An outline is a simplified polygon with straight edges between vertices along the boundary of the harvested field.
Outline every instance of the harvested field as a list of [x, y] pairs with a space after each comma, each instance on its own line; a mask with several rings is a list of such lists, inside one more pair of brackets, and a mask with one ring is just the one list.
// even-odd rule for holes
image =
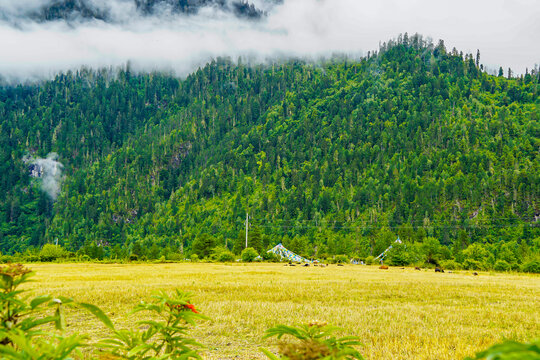
[[[342, 327], [343, 334], [359, 336], [364, 344], [360, 351], [368, 359], [436, 359], [440, 360], [461, 359], [505, 338], [525, 341], [540, 337], [540, 277], [536, 275], [485, 273], [474, 276], [468, 272], [436, 273], [432, 270], [416, 271], [412, 268], [380, 270], [374, 266], [285, 267], [281, 264], [231, 264], [182, 263], [178, 264], [30, 264], [30, 268], [36, 271], [35, 294], [46, 293], [65, 296], [100, 306], [118, 326], [133, 326], [137, 318], [126, 314], [141, 300], [149, 300], [153, 292], [178, 288], [193, 293], [195, 306], [212, 319], [199, 325], [191, 334], [208, 347], [203, 356], [208, 359], [245, 359], [264, 358], [258, 347], [275, 348], [275, 340], [261, 340], [264, 330], [277, 324], [299, 324], [317, 320]], [[72, 310], [67, 314], [71, 331], [89, 332], [95, 341], [106, 332], [103, 326], [89, 314]]]

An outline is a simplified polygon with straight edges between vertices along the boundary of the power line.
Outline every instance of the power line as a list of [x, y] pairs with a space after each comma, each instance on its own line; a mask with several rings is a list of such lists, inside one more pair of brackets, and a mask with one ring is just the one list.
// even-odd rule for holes
[[[515, 218], [511, 218], [507, 217], [505, 218], [497, 218], [479, 219], [473, 218], [465, 219], [461, 219], [461, 221], [482, 222], [493, 222], [504, 221], [508, 223], [515, 221], [525, 221], [521, 223], [536, 223], [530, 219], [526, 219]], [[328, 222], [335, 222], [341, 220], [317, 219], [277, 219], [272, 221], [295, 222], [321, 222], [319, 223]], [[405, 225], [424, 224], [425, 220], [418, 220], [416, 221], [412, 221], [400, 224], [401, 225]], [[354, 223], [361, 223], [372, 224], [375, 222], [368, 220], [354, 220]], [[428, 223], [444, 223], [446, 220], [439, 220], [436, 219], [432, 220], [428, 220]], [[249, 218], [255, 221], [270, 221], [266, 218], [255, 218], [251, 217]], [[344, 221], [349, 223], [352, 221]]]
[[[363, 226], [338, 226], [329, 224], [325, 225], [299, 224], [292, 225], [268, 224], [259, 223], [254, 225], [256, 226], [266, 228], [282, 228], [286, 229], [301, 228], [317, 228], [324, 227], [334, 229], [350, 230], [375, 229], [387, 228], [392, 229], [402, 229], [403, 225], [409, 225], [407, 224], [394, 225], [382, 224], [371, 224]], [[479, 229], [502, 228], [510, 228], [524, 226], [539, 227], [534, 221], [529, 223], [501, 224], [466, 224], [458, 225], [454, 224], [432, 225], [426, 225], [418, 226], [418, 228], [454, 229]]]

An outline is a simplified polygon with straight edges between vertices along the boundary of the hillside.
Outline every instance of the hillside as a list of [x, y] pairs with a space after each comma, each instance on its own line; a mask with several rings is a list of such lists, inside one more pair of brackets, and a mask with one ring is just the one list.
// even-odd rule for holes
[[[0, 88], [0, 250], [5, 253], [19, 252], [56, 240], [66, 248], [96, 257], [137, 255], [153, 258], [189, 249], [195, 239], [204, 239], [211, 246], [222, 245], [240, 251], [246, 211], [251, 215], [250, 245], [261, 250], [282, 241], [287, 247], [309, 257], [342, 254], [359, 256], [378, 255], [399, 235], [406, 243], [419, 244], [434, 239], [444, 246], [437, 250], [439, 259], [463, 261], [463, 251], [475, 242], [490, 250], [496, 260], [499, 253], [508, 252], [505, 261], [518, 263], [539, 256], [540, 139], [538, 71], [515, 78], [487, 75], [473, 56], [447, 50], [442, 42], [435, 46], [416, 35], [410, 38], [406, 35], [383, 45], [378, 52], [358, 61], [341, 58], [315, 65], [296, 60], [272, 65], [237, 65], [226, 59], [217, 59], [181, 81], [165, 74], [133, 74], [128, 67], [120, 71], [88, 70], [58, 75], [54, 80], [34, 85]], [[51, 152], [56, 152], [67, 173], [56, 203], [39, 189], [39, 180], [32, 181], [24, 154], [44, 157]]]
[[[234, 15], [239, 18], [259, 19], [265, 15], [265, 11], [256, 7], [248, 1], [240, 0], [139, 0], [97, 2], [89, 0], [44, 0], [33, 4], [25, 3], [17, 5], [9, 4], [0, 5], [0, 20], [18, 24], [30, 21], [41, 23], [60, 21], [66, 21], [72, 23], [97, 21], [115, 24], [123, 23], [130, 17], [139, 17], [144, 18], [154, 15], [163, 17], [181, 15], [194, 15], [204, 8], [209, 8]], [[265, 0], [265, 6], [270, 7], [281, 0]]]

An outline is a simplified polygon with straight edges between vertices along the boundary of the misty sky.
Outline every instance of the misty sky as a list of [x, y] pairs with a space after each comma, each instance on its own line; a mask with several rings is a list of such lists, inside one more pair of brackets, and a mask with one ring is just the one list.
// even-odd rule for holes
[[481, 63], [493, 71], [502, 66], [506, 70], [510, 66], [517, 74], [540, 63], [540, 0], [457, 0], [447, 1], [425, 0], [286, 0], [280, 5], [272, 5], [270, 0], [250, 1], [260, 8], [268, 11], [268, 16], [260, 21], [246, 20], [214, 8], [205, 8], [195, 15], [160, 13], [144, 18], [133, 11], [132, 0], [86, 0], [96, 7], [106, 7], [114, 14], [115, 22], [83, 21], [36, 23], [21, 15], [52, 0], [0, 0], [0, 74], [9, 79], [26, 79], [36, 77], [50, 77], [60, 71], [79, 68], [84, 65], [93, 67], [123, 65], [130, 59], [135, 68], [146, 70], [172, 70], [182, 76], [214, 57], [247, 55], [260, 60], [283, 56], [304, 56], [316, 58], [338, 52], [359, 55], [378, 48], [378, 43], [396, 37], [400, 33], [419, 33], [434, 40], [444, 39], [449, 50], [455, 47], [464, 52], [476, 53], [476, 48], [481, 50]]

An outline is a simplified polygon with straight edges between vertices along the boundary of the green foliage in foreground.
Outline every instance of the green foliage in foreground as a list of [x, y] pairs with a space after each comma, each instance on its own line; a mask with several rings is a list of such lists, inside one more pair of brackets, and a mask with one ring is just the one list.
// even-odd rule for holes
[[474, 359], [468, 358], [465, 360], [536, 360], [540, 360], [540, 341], [533, 342], [528, 344], [525, 344], [513, 341], [506, 341], [500, 344], [497, 344], [484, 351], [478, 353]]
[[[62, 311], [62, 306], [74, 304], [71, 299], [61, 297], [55, 298], [49, 295], [43, 295], [32, 298], [23, 295], [25, 291], [19, 289], [20, 285], [30, 281], [31, 272], [18, 263], [0, 267], [0, 351], [2, 359], [25, 360], [44, 360], [71, 359], [74, 354], [80, 354], [80, 349], [85, 346], [86, 337], [75, 334], [67, 337], [62, 332], [65, 326], [65, 322]], [[45, 330], [46, 325], [54, 324], [55, 332]], [[43, 316], [42, 313], [52, 310], [52, 314]]]
[[325, 359], [329, 360], [348, 359], [364, 359], [360, 353], [354, 348], [361, 345], [359, 338], [353, 336], [338, 338], [332, 335], [338, 328], [324, 324], [314, 323], [297, 327], [281, 325], [268, 329], [263, 338], [274, 337], [280, 339], [285, 336], [291, 336], [296, 342], [282, 342], [279, 348], [280, 358], [266, 349], [260, 349], [272, 360], [296, 360]]
[[[142, 302], [133, 309], [132, 313], [145, 312], [150, 314], [147, 320], [140, 320], [135, 329], [118, 329], [101, 309], [92, 304], [74, 302], [72, 299], [42, 295], [30, 299], [19, 287], [30, 281], [31, 271], [19, 264], [0, 265], [0, 349], [1, 359], [10, 360], [66, 360], [82, 357], [81, 348], [92, 347], [101, 355], [110, 355], [117, 359], [142, 360], [202, 359], [198, 352], [204, 346], [187, 336], [191, 327], [196, 326], [196, 321], [209, 318], [199, 313], [190, 300], [190, 295], [177, 290], [172, 295], [162, 292], [154, 295], [151, 302]], [[312, 323], [307, 325], [295, 326], [278, 325], [267, 330], [263, 338], [276, 337], [280, 340], [284, 337], [293, 337], [293, 341], [282, 341], [279, 345], [279, 356], [265, 349], [260, 350], [272, 360], [315, 360], [364, 359], [355, 347], [361, 345], [359, 337], [351, 336], [336, 338], [333, 334], [339, 328], [318, 323]], [[92, 345], [86, 342], [88, 336], [76, 334], [64, 336], [65, 321], [62, 309], [63, 305], [74, 306], [86, 310], [98, 318], [110, 330], [111, 335]], [[478, 354], [473, 360], [540, 360], [540, 343], [524, 344], [508, 341], [492, 347]], [[42, 315], [49, 310], [53, 310], [53, 315]], [[54, 331], [50, 330], [49, 324], [54, 324]]]
[[[30, 299], [23, 295], [24, 291], [19, 289], [20, 285], [28, 282], [32, 272], [18, 264], [14, 265], [0, 266], [0, 349], [1, 359], [26, 360], [50, 360], [71, 359], [76, 356], [82, 357], [80, 349], [85, 346], [90, 346], [85, 341], [88, 337], [78, 335], [64, 336], [65, 321], [61, 306], [69, 305], [84, 309], [95, 315], [113, 334], [94, 345], [98, 351], [112, 355], [117, 359], [143, 360], [142, 359], [202, 359], [196, 350], [203, 345], [186, 336], [190, 326], [195, 326], [197, 320], [208, 319], [204, 315], [200, 314], [190, 302], [190, 295], [177, 290], [173, 295], [161, 292], [155, 295], [150, 303], [142, 302], [133, 309], [132, 313], [149, 312], [152, 316], [147, 320], [139, 321], [136, 329], [117, 329], [104, 312], [95, 305], [84, 303], [76, 303], [70, 298], [53, 298], [47, 294]], [[54, 308], [54, 314], [47, 316], [39, 315], [49, 308]], [[54, 324], [57, 331], [53, 332], [47, 330], [46, 324]]]
[[107, 316], [97, 307], [87, 304], [86, 307], [93, 313], [113, 332], [112, 337], [101, 340], [100, 345], [108, 349], [108, 353], [119, 359], [144, 359], [148, 358], [171, 359], [201, 359], [196, 350], [203, 346], [191, 338], [186, 337], [190, 326], [196, 326], [196, 320], [207, 319], [204, 315], [200, 314], [190, 302], [190, 295], [176, 290], [176, 294], [170, 295], [162, 292], [154, 296], [154, 301], [150, 303], [143, 302], [134, 308], [132, 313], [143, 312], [148, 312], [153, 315], [151, 320], [138, 321], [138, 329], [129, 329], [117, 330]]

